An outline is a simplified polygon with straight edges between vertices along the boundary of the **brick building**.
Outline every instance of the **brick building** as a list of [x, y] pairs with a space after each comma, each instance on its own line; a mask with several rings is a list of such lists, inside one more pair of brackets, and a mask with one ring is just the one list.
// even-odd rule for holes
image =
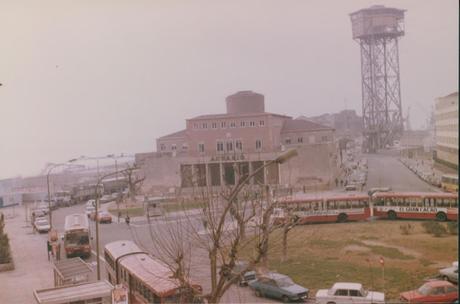
[[250, 91], [241, 91], [226, 98], [227, 113], [223, 114], [202, 115], [186, 120], [186, 129], [156, 139], [156, 152], [136, 154], [136, 161], [142, 168], [146, 177], [145, 185], [154, 186], [175, 186], [180, 187], [234, 185], [239, 177], [253, 172], [266, 162], [274, 159], [287, 149], [297, 148], [299, 155], [285, 164], [271, 166], [254, 177], [250, 183], [280, 185], [305, 185], [313, 181], [326, 184], [332, 181], [338, 173], [337, 145], [332, 128], [301, 119], [293, 119], [289, 116], [265, 112], [264, 96]]

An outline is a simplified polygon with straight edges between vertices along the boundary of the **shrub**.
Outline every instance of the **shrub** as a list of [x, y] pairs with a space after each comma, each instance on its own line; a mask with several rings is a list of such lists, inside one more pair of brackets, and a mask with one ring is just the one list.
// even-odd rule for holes
[[0, 264], [2, 264], [9, 263], [11, 259], [10, 254], [9, 239], [6, 233], [4, 233], [4, 217], [2, 213], [0, 216]]
[[406, 235], [408, 235], [412, 233], [414, 229], [414, 227], [408, 223], [407, 224], [403, 224], [399, 226], [401, 233], [401, 234]]
[[452, 222], [449, 222], [447, 225], [447, 229], [450, 234], [454, 235], [458, 235], [458, 222], [456, 221]]
[[434, 235], [436, 237], [440, 237], [446, 234], [447, 232], [447, 228], [438, 222], [430, 221], [428, 222], [426, 222], [422, 223], [422, 227], [423, 227], [426, 233]]

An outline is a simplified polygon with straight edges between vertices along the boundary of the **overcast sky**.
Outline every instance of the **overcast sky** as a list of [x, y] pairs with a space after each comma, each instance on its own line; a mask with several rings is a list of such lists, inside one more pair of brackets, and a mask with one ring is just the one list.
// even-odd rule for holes
[[458, 5], [456, 0], [372, 1], [344, 0], [292, 1], [213, 1], [129, 1], [1, 0], [0, 5], [0, 103], [0, 178], [37, 174], [47, 162], [59, 162], [83, 155], [99, 156], [114, 153], [133, 153], [154, 151], [155, 138], [185, 128], [185, 119], [201, 114], [225, 113], [224, 97], [239, 90], [252, 90], [265, 95], [266, 111], [294, 116], [311, 116], [339, 111], [345, 108], [354, 109], [361, 115], [360, 46], [352, 40], [349, 13], [376, 4], [407, 9], [405, 20], [406, 35], [400, 40], [400, 63], [403, 112], [410, 106], [411, 123], [414, 128], [423, 126], [436, 97], [447, 95], [458, 89]]

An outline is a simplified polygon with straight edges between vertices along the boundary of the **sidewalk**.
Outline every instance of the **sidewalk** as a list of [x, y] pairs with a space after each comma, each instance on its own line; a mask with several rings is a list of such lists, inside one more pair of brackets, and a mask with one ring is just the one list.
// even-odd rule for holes
[[26, 227], [24, 209], [18, 205], [15, 209], [15, 217], [11, 217], [13, 212], [12, 208], [5, 208], [0, 210], [6, 216], [5, 229], [9, 236], [13, 259], [15, 266], [15, 271], [0, 272], [0, 303], [22, 303], [27, 304], [36, 303], [33, 293], [33, 289], [41, 289], [54, 287], [52, 262], [48, 261], [46, 245], [47, 234], [33, 234], [31, 226]]

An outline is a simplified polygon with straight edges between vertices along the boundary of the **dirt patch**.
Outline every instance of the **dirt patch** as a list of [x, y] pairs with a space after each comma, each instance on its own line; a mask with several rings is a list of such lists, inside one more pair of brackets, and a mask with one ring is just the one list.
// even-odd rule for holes
[[401, 246], [389, 245], [383, 242], [372, 240], [363, 240], [362, 243], [363, 243], [370, 246], [382, 246], [390, 248], [393, 248], [398, 250], [402, 253], [406, 255], [413, 256], [417, 258], [419, 258], [423, 255], [421, 253], [414, 250], [409, 249]]
[[347, 252], [369, 252], [372, 250], [369, 248], [364, 246], [354, 245], [348, 245], [343, 248], [342, 251]]

